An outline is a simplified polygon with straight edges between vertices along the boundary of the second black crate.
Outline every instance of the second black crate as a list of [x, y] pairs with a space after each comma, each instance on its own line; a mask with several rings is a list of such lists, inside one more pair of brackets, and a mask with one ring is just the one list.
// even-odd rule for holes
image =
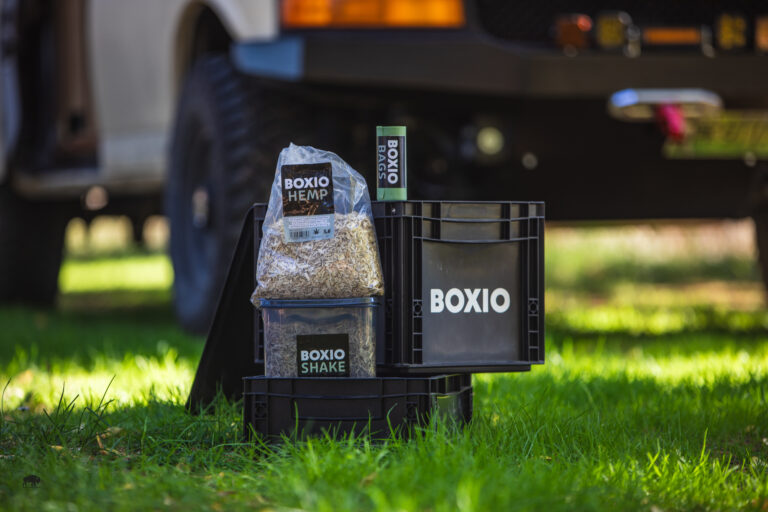
[[261, 376], [243, 378], [244, 435], [248, 438], [255, 434], [271, 441], [281, 440], [282, 436], [301, 437], [329, 432], [337, 434], [353, 433], [370, 435], [375, 438], [383, 438], [395, 434], [409, 435], [414, 427], [427, 424], [436, 413], [445, 421], [461, 424], [469, 422], [472, 415], [472, 391], [470, 375], [442, 375], [444, 376], [401, 378], [273, 378]]

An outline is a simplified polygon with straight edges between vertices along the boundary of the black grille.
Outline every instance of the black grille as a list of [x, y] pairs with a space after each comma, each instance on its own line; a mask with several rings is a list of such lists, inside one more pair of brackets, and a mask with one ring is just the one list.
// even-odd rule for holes
[[759, 15], [768, 15], [768, 2], [756, 0], [738, 0], [725, 2], [721, 0], [660, 0], [586, 1], [544, 0], [533, 1], [525, 0], [476, 0], [478, 18], [481, 25], [488, 33], [506, 40], [547, 43], [552, 41], [551, 28], [558, 15], [572, 13], [583, 13], [594, 17], [602, 11], [625, 11], [631, 16], [634, 23], [641, 27], [659, 25], [691, 26], [704, 25], [713, 26], [717, 17], [724, 12], [745, 14], [751, 25], [753, 18]]

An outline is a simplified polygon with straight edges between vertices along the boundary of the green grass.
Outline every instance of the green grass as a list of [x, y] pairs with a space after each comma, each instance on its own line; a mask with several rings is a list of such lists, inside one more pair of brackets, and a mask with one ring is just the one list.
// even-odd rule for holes
[[[590, 256], [579, 244], [554, 236], [548, 244], [549, 266], [547, 364], [528, 373], [475, 376], [474, 421], [462, 431], [438, 422], [419, 432], [415, 439], [372, 443], [368, 438], [320, 439], [271, 446], [242, 442], [240, 404], [219, 400], [208, 415], [189, 415], [183, 407], [202, 348], [202, 339], [183, 334], [175, 325], [170, 302], [170, 270], [164, 256], [135, 252], [68, 259], [62, 273], [63, 294], [59, 312], [44, 312], [21, 308], [0, 308], [0, 377], [4, 386], [0, 427], [0, 508], [19, 510], [267, 509], [338, 510], [685, 510], [768, 509], [768, 323], [752, 261], [740, 254], [709, 259], [686, 254], [669, 256], [668, 261], [612, 251], [608, 243]], [[630, 268], [629, 272], [591, 274], [600, 285], [581, 287], [592, 268]], [[43, 479], [38, 489], [23, 488], [22, 479], [32, 473]], [[597, 241], [587, 229], [584, 244]]]

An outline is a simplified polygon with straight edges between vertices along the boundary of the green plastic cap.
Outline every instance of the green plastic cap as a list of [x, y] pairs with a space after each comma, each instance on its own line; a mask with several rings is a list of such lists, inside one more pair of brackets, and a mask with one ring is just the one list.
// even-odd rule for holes
[[406, 126], [376, 126], [376, 136], [406, 136]]

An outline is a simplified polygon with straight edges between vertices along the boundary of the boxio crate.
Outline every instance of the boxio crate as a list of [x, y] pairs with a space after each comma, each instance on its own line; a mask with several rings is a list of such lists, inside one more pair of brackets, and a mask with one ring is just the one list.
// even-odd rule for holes
[[544, 204], [539, 202], [480, 202], [406, 201], [373, 203], [374, 216], [385, 281], [385, 306], [379, 339], [387, 340], [379, 348], [377, 359], [380, 374], [413, 374], [505, 372], [530, 370], [530, 365], [544, 362], [544, 245]]

